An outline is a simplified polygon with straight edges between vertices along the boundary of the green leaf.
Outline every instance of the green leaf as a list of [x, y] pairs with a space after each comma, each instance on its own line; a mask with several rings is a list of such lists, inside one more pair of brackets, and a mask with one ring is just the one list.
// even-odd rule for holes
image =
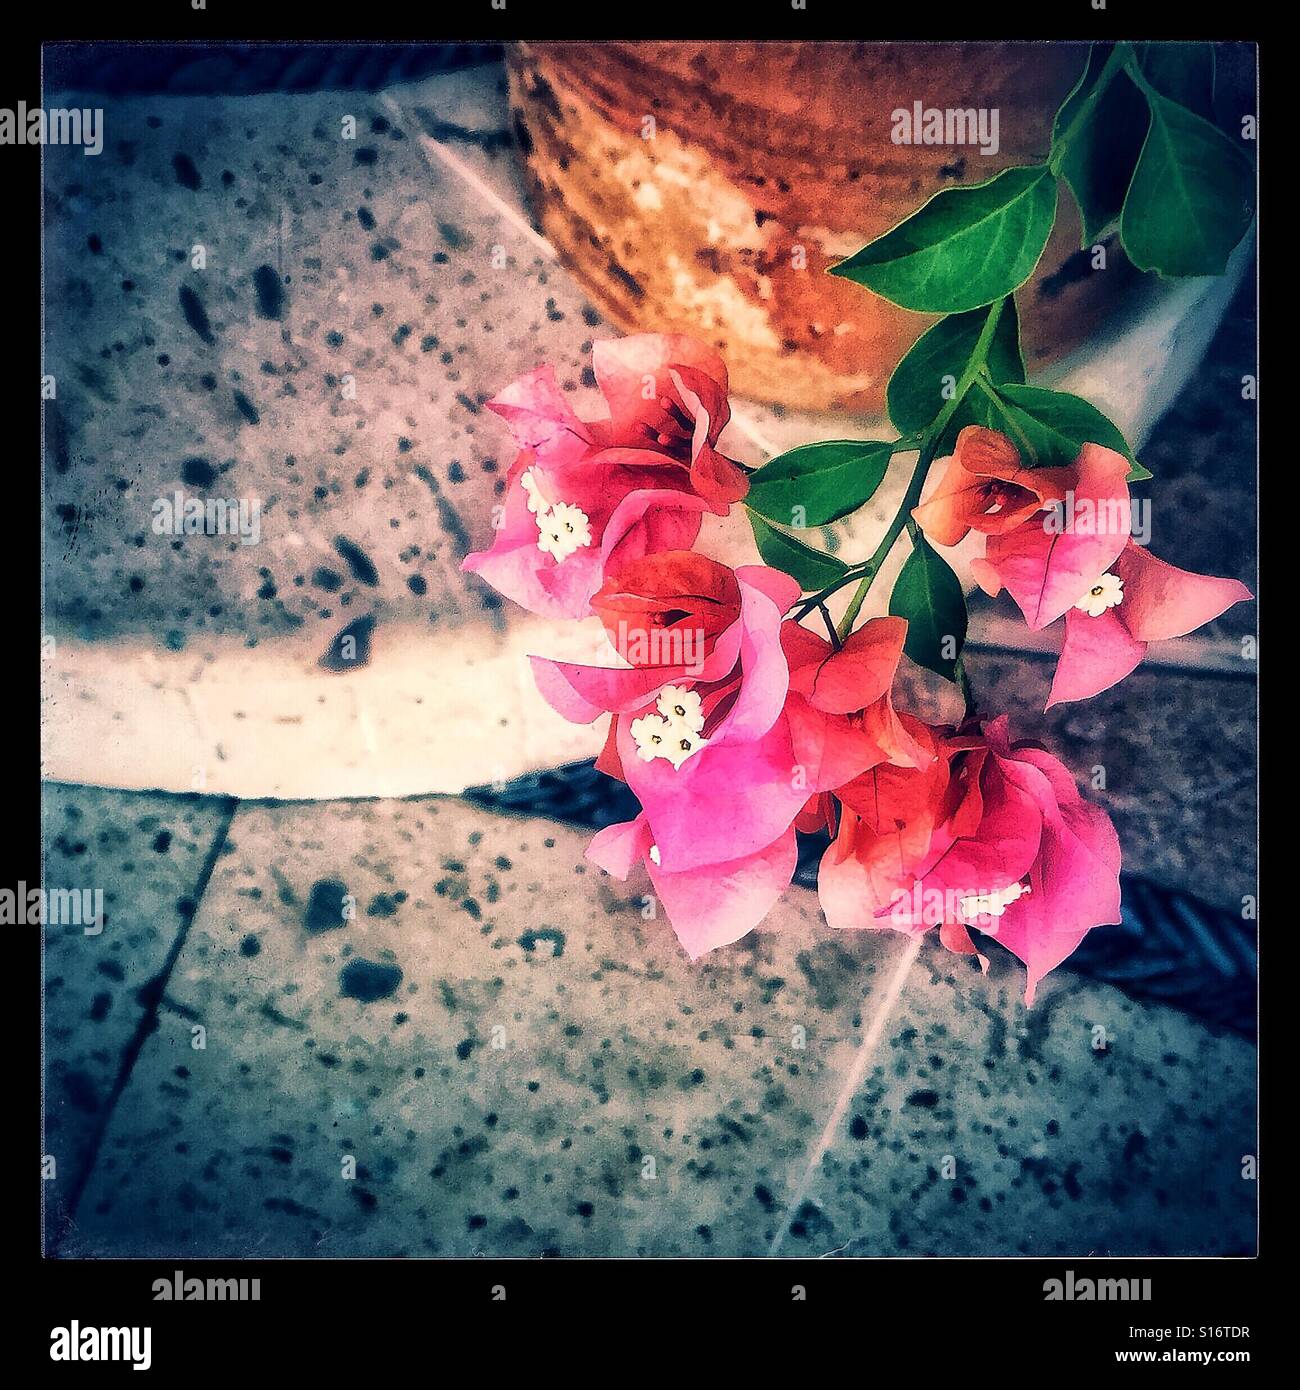
[[765, 563], [792, 576], [805, 592], [813, 592], [829, 586], [844, 575], [848, 568], [843, 562], [828, 554], [813, 549], [786, 532], [772, 526], [756, 513], [751, 511], [749, 517], [759, 552]]
[[889, 602], [889, 615], [905, 618], [909, 622], [903, 651], [911, 660], [950, 680], [956, 680], [956, 663], [966, 636], [967, 616], [964, 594], [959, 580], [947, 563], [918, 532], [912, 538], [913, 548], [896, 581]]
[[1098, 44], [1091, 47], [1088, 62], [1078, 83], [1059, 110], [1053, 126], [1053, 153], [1060, 147], [1059, 173], [1071, 190], [1081, 215], [1083, 250], [1092, 245], [1119, 216], [1150, 119], [1144, 96], [1123, 71], [1115, 72], [1088, 107], [1113, 46]]
[[918, 312], [958, 313], [984, 306], [1014, 291], [1030, 277], [1042, 254], [1056, 216], [1057, 184], [1045, 165], [1009, 168], [983, 184], [942, 190], [896, 227], [831, 269], [830, 273], [854, 280], [901, 307]]
[[986, 393], [986, 424], [1006, 434], [1017, 446], [1027, 467], [1064, 466], [1074, 462], [1084, 443], [1094, 443], [1123, 454], [1130, 462], [1129, 481], [1136, 481], [1153, 476], [1137, 462], [1120, 428], [1087, 401], [1068, 393], [1008, 382], [996, 388], [991, 399]]
[[[887, 402], [890, 419], [901, 434], [914, 434], [928, 427], [950, 397], [943, 393], [960, 379], [970, 359], [989, 311], [981, 309], [946, 317], [923, 334], [900, 362], [890, 379], [887, 390]], [[1014, 298], [1004, 303], [986, 361], [987, 373], [996, 384], [1007, 381], [1024, 382], [1025, 370], [1019, 342], [1019, 328]]]
[[1158, 92], [1208, 121], [1214, 121], [1213, 97], [1215, 73], [1214, 49], [1210, 43], [1152, 42], [1134, 46], [1144, 76]]
[[895, 447], [890, 443], [875, 441], [828, 441], [799, 447], [777, 456], [750, 475], [746, 505], [770, 520], [799, 528], [823, 526], [856, 510], [872, 497], [885, 476]]
[[1243, 237], [1253, 217], [1255, 175], [1250, 162], [1234, 141], [1201, 117], [1153, 91], [1146, 92], [1152, 121], [1121, 212], [1120, 233], [1124, 249], [1135, 266], [1169, 277], [1222, 274], [1230, 254]]

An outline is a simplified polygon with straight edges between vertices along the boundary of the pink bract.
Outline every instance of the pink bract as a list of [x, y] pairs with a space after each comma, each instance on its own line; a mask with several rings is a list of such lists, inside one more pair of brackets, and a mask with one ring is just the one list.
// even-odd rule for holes
[[1088, 698], [1112, 686], [1129, 674], [1143, 660], [1149, 642], [1182, 636], [1213, 620], [1234, 604], [1253, 597], [1249, 589], [1240, 581], [1197, 574], [1171, 566], [1130, 541], [1111, 569], [1124, 585], [1121, 602], [1097, 616], [1072, 608], [1065, 617], [1065, 636], [1047, 706]]
[[[506, 477], [504, 498], [491, 547], [466, 556], [461, 568], [479, 574], [505, 596], [540, 616], [585, 617], [611, 558], [605, 535], [626, 500], [650, 492], [655, 501], [640, 505], [633, 536], [623, 540], [641, 552], [687, 548], [695, 541], [704, 509], [723, 514], [748, 491], [745, 471], [716, 451], [716, 443], [729, 417], [726, 368], [716, 353], [686, 336], [649, 334], [596, 343], [593, 349], [593, 370], [609, 412], [607, 417], [584, 422], [571, 408], [549, 365], [520, 377], [487, 405], [507, 422], [519, 452]], [[561, 559], [539, 547], [539, 523], [529, 501], [551, 504], [580, 510], [590, 531], [590, 541]]]

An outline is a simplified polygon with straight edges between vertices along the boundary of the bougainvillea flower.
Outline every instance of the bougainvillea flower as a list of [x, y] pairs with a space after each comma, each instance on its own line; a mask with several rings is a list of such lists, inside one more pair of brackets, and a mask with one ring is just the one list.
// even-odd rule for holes
[[644, 334], [594, 343], [592, 354], [593, 373], [610, 412], [609, 419], [594, 426], [606, 445], [659, 452], [689, 468], [691, 488], [721, 514], [746, 495], [749, 483], [743, 470], [716, 451], [716, 444], [730, 417], [727, 368], [720, 355], [692, 337], [676, 334]]
[[989, 535], [984, 558], [972, 561], [972, 573], [990, 597], [1005, 587], [1020, 608], [1031, 630], [1040, 630], [1069, 611], [1112, 565], [1130, 539], [1131, 513], [1126, 478], [1130, 465], [1123, 454], [1089, 443], [1069, 469], [1036, 470], [1036, 478], [1050, 473], [1055, 494], [1049, 500], [1054, 504], [1034, 513], [1007, 532]]
[[669, 872], [729, 863], [766, 849], [789, 830], [812, 790], [794, 752], [792, 731], [784, 714], [789, 675], [781, 642], [782, 616], [798, 597], [798, 584], [787, 576], [761, 565], [735, 570], [741, 601], [739, 619], [718, 635], [699, 672], [676, 667], [592, 667], [533, 658], [538, 689], [558, 713], [575, 722], [592, 722], [607, 710], [615, 716], [601, 766], [622, 776], [643, 806], [662, 867]]
[[644, 864], [656, 893], [681, 944], [693, 961], [712, 949], [734, 942], [759, 925], [791, 882], [798, 858], [794, 829], [789, 829], [763, 849], [727, 862], [697, 865], [683, 872], [666, 871], [645, 814], [630, 822], [608, 827], [594, 836], [586, 856], [622, 881], [637, 863]]
[[838, 833], [822, 858], [818, 876], [818, 894], [829, 925], [840, 929], [888, 926], [877, 915], [893, 903], [897, 894], [909, 889], [925, 859], [944, 810], [944, 800], [949, 782], [949, 764], [932, 729], [910, 716], [899, 715], [912, 741], [927, 755], [918, 766], [898, 766], [882, 760], [835, 791], [842, 804]]
[[1060, 498], [1069, 481], [1065, 470], [1052, 468], [1033, 470], [1023, 467], [1018, 450], [1004, 434], [974, 424], [961, 430], [937, 485], [910, 514], [934, 544], [955, 547], [972, 529], [995, 536], [1014, 529], [1049, 502]]
[[[893, 707], [892, 687], [905, 642], [908, 622], [898, 617], [874, 617], [850, 634], [838, 650], [816, 632], [790, 622], [783, 630], [783, 643], [790, 671], [790, 692], [804, 698], [812, 709], [820, 712], [830, 737], [837, 735], [847, 755], [854, 736], [877, 753], [841, 779], [847, 780], [881, 760], [904, 766], [917, 766], [929, 761], [930, 753], [917, 744]], [[838, 784], [830, 780], [823, 789], [834, 790]]]
[[1026, 964], [1026, 1003], [1031, 1005], [1039, 980], [1075, 950], [1089, 929], [1120, 922], [1120, 844], [1106, 813], [1084, 800], [1069, 772], [1059, 761], [1033, 743], [1010, 743], [1005, 715], [952, 742], [945, 811], [909, 889], [898, 893], [893, 904], [877, 911], [880, 922], [913, 933], [939, 924], [943, 941], [953, 949], [971, 951], [970, 925], [997, 940]]
[[[492, 546], [466, 557], [461, 568], [479, 574], [507, 597], [531, 611], [549, 617], [583, 617], [605, 574], [605, 532], [625, 500], [636, 493], [653, 492], [658, 500], [640, 517], [641, 551], [688, 548], [698, 533], [702, 509], [722, 514], [748, 490], [744, 471], [716, 451], [717, 440], [729, 417], [726, 369], [715, 352], [682, 335], [643, 335], [595, 344], [592, 365], [610, 413], [604, 418], [585, 422], [574, 413], [549, 366], [540, 368], [515, 381], [487, 405], [507, 422], [519, 452], [505, 479], [504, 500]], [[699, 504], [673, 506], [667, 518], [655, 514], [664, 504], [664, 494], [677, 494]]]
[[740, 618], [741, 600], [740, 587], [733, 570], [694, 551], [674, 550], [647, 554], [607, 571], [604, 583], [592, 599], [592, 609], [600, 618], [615, 649], [633, 666], [659, 666], [685, 663], [695, 653], [702, 661], [721, 634]]
[[1252, 596], [1248, 588], [1238, 580], [1200, 575], [1171, 566], [1130, 541], [1108, 572], [1097, 577], [1065, 616], [1065, 637], [1047, 706], [1091, 697], [1127, 676], [1143, 659], [1149, 642], [1185, 635], [1220, 615], [1229, 607]]

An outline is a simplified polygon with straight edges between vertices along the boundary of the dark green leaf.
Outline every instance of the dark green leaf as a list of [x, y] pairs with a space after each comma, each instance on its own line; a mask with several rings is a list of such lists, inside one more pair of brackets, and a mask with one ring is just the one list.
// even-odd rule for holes
[[913, 538], [913, 548], [896, 581], [889, 601], [889, 614], [907, 619], [908, 625], [904, 649], [910, 659], [950, 680], [956, 680], [955, 664], [964, 642], [967, 628], [967, 611], [962, 587], [952, 569], [918, 531]]
[[1215, 70], [1214, 48], [1210, 43], [1151, 42], [1135, 45], [1139, 63], [1144, 76], [1159, 93], [1209, 121], [1215, 120], [1213, 98]]
[[[912, 434], [928, 427], [950, 397], [951, 390], [966, 368], [989, 311], [982, 309], [944, 318], [921, 336], [895, 369], [887, 387], [888, 414], [900, 434]], [[1025, 372], [1019, 341], [1019, 328], [1014, 299], [1009, 298], [1004, 302], [986, 361], [986, 368], [993, 382], [1024, 382]]]
[[984, 184], [941, 190], [915, 213], [881, 237], [832, 268], [830, 273], [854, 280], [901, 307], [920, 312], [957, 313], [981, 307], [1014, 291], [1029, 278], [1042, 254], [1056, 215], [1057, 184], [1044, 165], [1006, 169]]
[[1083, 444], [1094, 443], [1123, 454], [1130, 462], [1129, 481], [1135, 481], [1152, 476], [1135, 459], [1123, 434], [1117, 426], [1087, 401], [1068, 393], [1008, 382], [996, 389], [996, 403], [986, 395], [986, 418], [980, 422], [1005, 433], [1016, 445], [1028, 467], [1065, 466], [1075, 461]]
[[1165, 277], [1222, 274], [1229, 256], [1249, 227], [1253, 214], [1255, 180], [1252, 165], [1234, 140], [1200, 117], [1155, 92], [1147, 92], [1152, 121], [1123, 206], [1120, 224], [1121, 241], [1132, 263], [1142, 270], [1156, 270]]
[[828, 586], [844, 575], [848, 567], [833, 556], [813, 549], [786, 532], [772, 526], [755, 512], [748, 513], [759, 552], [765, 563], [792, 576], [805, 592], [814, 592]]
[[893, 451], [893, 444], [874, 441], [829, 441], [798, 447], [776, 457], [750, 475], [746, 505], [770, 520], [797, 528], [822, 526], [854, 511], [871, 498], [885, 476]]
[[1070, 188], [1080, 211], [1082, 226], [1081, 247], [1088, 248], [1119, 217], [1150, 118], [1143, 95], [1123, 71], [1115, 72], [1088, 106], [1113, 45], [1093, 45], [1082, 77], [1058, 113], [1053, 127], [1053, 150], [1068, 133], [1058, 171]]

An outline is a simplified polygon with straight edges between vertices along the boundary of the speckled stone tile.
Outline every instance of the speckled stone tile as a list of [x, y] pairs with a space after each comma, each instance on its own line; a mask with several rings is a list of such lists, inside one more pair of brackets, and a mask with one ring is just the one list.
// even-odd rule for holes
[[[505, 428], [482, 404], [515, 376], [549, 359], [567, 389], [581, 398], [595, 316], [567, 275], [388, 118], [374, 94], [328, 92], [290, 95], [108, 99], [102, 156], [54, 146], [45, 162], [47, 367], [59, 383], [57, 400], [46, 403], [47, 609], [52, 630], [89, 639], [137, 633], [165, 648], [202, 651], [209, 636], [235, 634], [251, 645], [283, 633], [314, 633], [322, 657], [348, 623], [403, 617], [446, 627], [507, 619], [496, 598], [458, 566], [466, 550], [491, 540], [491, 510], [512, 457]], [[153, 505], [180, 489], [187, 496], [260, 501], [260, 541], [153, 533]], [[345, 118], [356, 118], [356, 138], [343, 138]]]
[[1018, 1009], [1019, 973], [1000, 963], [989, 980], [938, 951], [924, 953], [897, 1020], [795, 1214], [781, 1253], [855, 1256], [1006, 1255], [1247, 1255], [1255, 1251], [1257, 1184], [1243, 1176], [1243, 1160], [1256, 1152], [1256, 1050], [1238, 1037], [1215, 1034], [1172, 1010], [1137, 1005], [1109, 987], [1053, 976], [1028, 1014]]
[[[768, 1247], [811, 1144], [828, 1119], [881, 974], [903, 943], [893, 936], [830, 937], [806, 893], [778, 908], [768, 929], [697, 967], [686, 962], [665, 920], [642, 920], [644, 884], [621, 885], [582, 861], [586, 835], [545, 822], [497, 817], [453, 801], [420, 801], [241, 808], [167, 989], [173, 1006], [143, 1050], [118, 1107], [64, 1254], [192, 1255], [760, 1254]], [[191, 1046], [195, 1026], [207, 1030], [202, 1051]]]
[[128, 1046], [141, 1021], [157, 1003], [157, 986], [170, 949], [194, 911], [203, 866], [229, 814], [220, 802], [173, 796], [131, 794], [89, 788], [49, 785], [43, 790], [44, 880], [45, 888], [102, 891], [102, 930], [88, 935], [79, 925], [45, 925], [44, 997], [45, 1153], [56, 1160], [55, 1177], [44, 1184], [48, 1233], [56, 1238], [68, 1217], [67, 1203], [82, 1177]]
[[440, 144], [468, 166], [506, 205], [519, 210], [537, 227], [527, 203], [521, 156], [517, 147], [518, 132], [512, 128], [505, 64], [494, 62], [390, 88], [386, 94], [412, 122], [416, 130]]

